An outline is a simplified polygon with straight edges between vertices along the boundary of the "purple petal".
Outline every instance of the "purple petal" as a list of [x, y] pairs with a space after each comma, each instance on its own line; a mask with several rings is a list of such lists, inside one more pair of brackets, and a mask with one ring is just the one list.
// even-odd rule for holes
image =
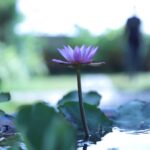
[[68, 57], [66, 51], [63, 49], [57, 49], [62, 56], [67, 60], [68, 60]]
[[75, 63], [76, 62], [80, 62], [82, 59], [81, 54], [80, 47], [76, 46], [74, 49], [74, 56], [73, 54], [74, 58]]
[[98, 47], [94, 48], [92, 48], [92, 49], [89, 53], [87, 57], [88, 60], [92, 60], [92, 59], [96, 53], [98, 49]]
[[86, 49], [86, 46], [83, 50], [83, 62], [85, 62], [85, 63], [90, 61], [88, 58], [88, 56], [91, 50], [92, 50], [92, 46], [90, 46], [88, 47]]
[[64, 46], [64, 49], [57, 49], [62, 56], [68, 61], [72, 61], [73, 59], [73, 51], [71, 47], [68, 47]]
[[86, 49], [86, 46], [84, 45], [82, 45], [80, 49], [82, 59], [84, 57]]
[[68, 62], [69, 61], [73, 61], [73, 50], [69, 45], [68, 47], [64, 46], [64, 50], [66, 54]]
[[72, 64], [69, 62], [56, 59], [52, 59], [53, 62], [60, 64]]
[[88, 46], [90, 47], [85, 48], [84, 52], [85, 50], [85, 57], [87, 57], [92, 49], [92, 46]]
[[64, 48], [60, 49], [58, 49], [59, 53], [67, 60], [65, 61], [54, 59], [53, 58], [53, 62], [67, 64], [74, 64], [78, 63], [83, 64], [90, 64], [92, 61], [92, 59], [96, 53], [96, 52], [98, 48], [96, 47], [91, 46], [87, 47], [84, 45], [80, 46], [82, 47], [76, 46], [74, 49], [68, 45], [69, 46], [64, 46]]

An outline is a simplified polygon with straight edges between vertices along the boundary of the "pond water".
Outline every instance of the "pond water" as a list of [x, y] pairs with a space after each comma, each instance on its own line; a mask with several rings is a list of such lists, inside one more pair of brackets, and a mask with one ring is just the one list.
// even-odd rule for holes
[[[98, 144], [94, 145], [90, 145], [87, 149], [88, 150], [150, 150], [150, 129], [148, 130], [129, 131], [121, 130], [118, 128], [113, 128], [113, 132], [110, 133], [103, 137], [102, 141], [96, 143]], [[77, 150], [82, 150], [82, 148], [80, 148]]]
[[[101, 106], [103, 108], [110, 107], [108, 108], [116, 107], [121, 104], [118, 102], [118, 98], [120, 101], [120, 96], [118, 93], [111, 80], [107, 75], [103, 74], [99, 74], [97, 75], [93, 74], [89, 74], [87, 75], [83, 75], [82, 78], [82, 89], [84, 92], [91, 91], [96, 91], [100, 94], [102, 95]], [[62, 89], [64, 90], [58, 90], [52, 91], [48, 90], [42, 91], [13, 91], [11, 92], [12, 100], [17, 101], [26, 100], [26, 102], [33, 102], [39, 100], [43, 100], [49, 103], [51, 104], [49, 105], [55, 106], [60, 98], [68, 92], [70, 92], [66, 89]], [[73, 90], [76, 90], [76, 86], [75, 89]]]
[[[149, 101], [150, 96], [150, 92], [144, 93], [129, 93], [118, 91], [119, 90], [115, 88], [111, 80], [107, 75], [103, 74], [88, 74], [86, 75], [82, 75], [82, 89], [84, 92], [91, 91], [95, 91], [102, 95], [100, 106], [103, 109], [115, 109], [121, 105], [132, 99], [141, 99], [145, 101]], [[21, 100], [26, 100], [26, 102], [35, 102], [38, 100], [42, 100], [48, 102], [51, 106], [55, 106], [60, 98], [68, 92], [71, 92], [66, 89], [62, 89], [64, 90], [58, 90], [50, 91], [52, 90], [36, 91], [11, 91], [11, 96], [12, 101], [19, 102], [23, 101]], [[76, 90], [76, 89], [77, 88], [73, 89]]]
[[[121, 130], [118, 128], [113, 128], [113, 132], [109, 133], [103, 137], [102, 141], [96, 143], [98, 144], [94, 145], [90, 145], [87, 149], [88, 150], [150, 150], [150, 129], [146, 130], [142, 130], [130, 131]], [[82, 78], [82, 83], [83, 91], [88, 91], [93, 90], [91, 91], [96, 91], [102, 95], [102, 99], [100, 105], [101, 108], [105, 110], [105, 109], [112, 110], [116, 109], [121, 105], [129, 101], [139, 98], [138, 94], [132, 96], [131, 94], [129, 95], [124, 95], [120, 94], [117, 90], [113, 85], [111, 81], [107, 76], [103, 75], [98, 75], [100, 76], [94, 75], [84, 75]], [[52, 93], [49, 92], [51, 91], [43, 91], [45, 92], [26, 93], [28, 94], [23, 93], [13, 92], [13, 99], [20, 99], [25, 95], [29, 95], [25, 98], [30, 101], [33, 100], [40, 99], [44, 100], [49, 103], [53, 106], [55, 106], [57, 102], [66, 92], [64, 91], [56, 91]], [[147, 101], [150, 100], [150, 93], [147, 97]], [[145, 99], [142, 94], [142, 100]], [[82, 150], [82, 148], [78, 148], [78, 150]], [[135, 117], [134, 114], [133, 117]]]

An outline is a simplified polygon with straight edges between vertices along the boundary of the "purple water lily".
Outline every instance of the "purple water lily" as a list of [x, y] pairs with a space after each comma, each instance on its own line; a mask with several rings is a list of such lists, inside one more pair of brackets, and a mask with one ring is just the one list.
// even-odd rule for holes
[[[88, 125], [84, 108], [82, 94], [81, 79], [81, 75], [80, 70], [81, 72], [81, 66], [83, 65], [98, 66], [102, 64], [104, 64], [104, 62], [93, 62], [93, 58], [96, 53], [98, 48], [96, 47], [91, 46], [87, 47], [85, 45], [81, 46], [82, 47], [77, 46], [73, 49], [72, 47], [68, 46], [64, 46], [64, 48], [60, 49], [58, 49], [59, 53], [65, 58], [65, 62], [64, 60], [54, 59], [51, 60], [54, 62], [60, 64], [71, 66], [76, 69], [77, 80], [78, 94], [79, 104], [81, 119], [83, 127], [85, 134], [84, 140], [87, 141], [89, 140], [90, 134], [88, 127]], [[86, 143], [85, 146], [87, 146]]]
[[59, 53], [65, 58], [65, 61], [57, 59], [52, 59], [52, 61], [60, 64], [72, 65], [81, 64], [92, 64], [90, 65], [94, 64], [93, 65], [100, 64], [100, 62], [96, 63], [95, 61], [95, 63], [93, 62], [93, 58], [96, 53], [98, 49], [98, 47], [95, 47], [91, 46], [87, 47], [84, 45], [80, 47], [78, 46], [77, 46], [73, 49], [72, 47], [68, 46], [64, 46], [64, 48], [60, 49], [58, 49]]

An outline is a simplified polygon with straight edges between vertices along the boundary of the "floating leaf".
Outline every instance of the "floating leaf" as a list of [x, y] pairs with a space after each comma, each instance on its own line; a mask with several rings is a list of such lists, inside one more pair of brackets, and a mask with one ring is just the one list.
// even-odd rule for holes
[[[112, 131], [112, 122], [106, 117], [102, 111], [95, 106], [94, 105], [90, 105], [86, 103], [84, 103], [84, 105], [86, 116], [87, 122], [91, 137], [90, 138], [91, 141], [95, 143], [97, 141], [101, 140], [101, 136], [102, 137], [107, 133]], [[66, 102], [65, 104], [58, 107], [60, 112], [64, 115], [67, 120], [69, 120], [78, 131], [78, 138], [79, 140], [83, 140], [84, 138], [84, 132], [81, 120], [79, 107], [79, 103], [77, 102]]]
[[0, 102], [9, 101], [11, 97], [10, 94], [11, 93], [0, 93]]
[[150, 121], [150, 107], [149, 103], [137, 100], [133, 100], [129, 102], [128, 102], [125, 104], [119, 107], [117, 111], [117, 117], [115, 121], [114, 119], [114, 121], [116, 125], [117, 126], [121, 128], [130, 129], [138, 130], [141, 129], [149, 128], [150, 126], [149, 127]]
[[23, 106], [19, 111], [16, 118], [17, 126], [20, 132], [24, 135], [25, 139], [27, 145], [30, 150], [67, 150], [75, 150], [75, 132], [74, 128], [59, 115], [55, 112], [54, 108], [50, 107], [44, 103], [35, 103], [37, 104]]
[[[101, 97], [102, 96], [97, 93], [98, 92], [91, 91], [90, 92], [84, 93], [82, 94], [83, 98], [83, 100], [84, 102], [89, 104], [98, 106], [100, 103]], [[72, 91], [70, 92], [64, 96], [63, 97], [58, 103], [58, 105], [62, 105], [67, 102], [73, 101], [78, 102], [78, 92], [76, 91]]]
[[0, 117], [5, 115], [5, 112], [2, 110], [0, 110]]

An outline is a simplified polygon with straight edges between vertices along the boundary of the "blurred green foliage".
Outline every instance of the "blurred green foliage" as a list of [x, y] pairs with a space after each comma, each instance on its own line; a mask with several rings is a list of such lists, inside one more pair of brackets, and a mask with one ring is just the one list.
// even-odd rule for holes
[[16, 47], [16, 45], [7, 45], [4, 43], [0, 43], [0, 76], [1, 82], [6, 82], [17, 79], [19, 81], [26, 80], [35, 75], [41, 75], [46, 74], [47, 71], [45, 66], [44, 63], [43, 57], [41, 55], [40, 49], [36, 43], [36, 40], [32, 39], [28, 36], [29, 37], [25, 37], [22, 44], [21, 43], [19, 48]]
[[25, 67], [25, 66], [20, 58], [19, 54], [18, 54], [15, 46], [14, 45], [10, 45], [8, 46], [4, 44], [0, 44], [0, 77], [2, 81], [12, 80], [16, 78], [19, 80], [19, 79], [24, 78], [27, 76], [27, 71]]
[[47, 69], [45, 65], [45, 61], [43, 55], [42, 43], [39, 38], [31, 35], [25, 35], [21, 37], [20, 36], [21, 41], [20, 48], [19, 46], [19, 51], [21, 59], [26, 66], [26, 67], [28, 70], [29, 75], [32, 76], [39, 75], [43, 75], [47, 74]]
[[47, 74], [47, 70], [44, 64], [44, 61], [40, 45], [41, 45], [41, 42], [35, 36], [27, 35], [17, 35], [15, 32], [15, 28], [17, 24], [23, 17], [17, 10], [16, 8], [17, 0], [0, 0], [0, 88], [2, 84], [2, 83], [7, 81], [16, 80], [20, 81], [25, 80], [35, 75], [40, 75]]
[[[88, 46], [89, 45], [99, 46], [99, 49], [95, 57], [95, 61], [104, 61], [107, 63], [99, 68], [93, 68], [89, 67], [85, 68], [85, 71], [90, 72], [90, 71], [94, 72], [119, 72], [124, 71], [124, 60], [125, 58], [124, 53], [126, 49], [125, 46], [124, 29], [123, 27], [117, 30], [109, 30], [102, 34], [98, 36], [93, 35], [86, 29], [76, 26], [76, 33], [74, 37], [58, 36], [34, 35], [17, 35], [14, 31], [16, 25], [23, 17], [18, 11], [17, 13], [16, 6], [17, 0], [0, 0], [0, 86], [3, 81], [8, 81], [18, 79], [19, 81], [29, 79], [30, 77], [47, 75], [49, 70], [49, 73], [62, 73], [73, 72], [72, 70], [64, 67], [60, 67], [60, 66], [50, 62], [52, 58], [63, 58], [59, 54], [56, 49], [64, 46], [62, 45], [69, 45], [74, 46], [78, 45], [80, 46], [84, 44]], [[143, 43], [141, 51], [141, 55], [143, 60], [142, 63], [142, 71], [146, 71], [150, 70], [150, 36], [143, 34]]]
[[[70, 45], [73, 47], [77, 45], [81, 46], [81, 45], [85, 44], [86, 45], [92, 45], [100, 47], [95, 57], [96, 62], [97, 61], [104, 61], [107, 63], [100, 68], [101, 69], [95, 68], [96, 69], [87, 68], [84, 70], [100, 72], [102, 71], [109, 72], [120, 72], [124, 71], [124, 61], [126, 61], [125, 54], [127, 50], [126, 45], [126, 40], [124, 36], [124, 29], [123, 27], [117, 30], [109, 30], [101, 35], [97, 36], [92, 35], [88, 30], [78, 27], [77, 29], [77, 33], [75, 37], [67, 37], [63, 36], [55, 37], [39, 37], [44, 41], [43, 44], [43, 50], [45, 54], [45, 59], [47, 63], [48, 68], [49, 68], [51, 73], [56, 73], [67, 72], [68, 69], [59, 66], [51, 63], [50, 65], [49, 61], [50, 59], [55, 58], [62, 59], [62, 58], [56, 49], [58, 48], [62, 48], [64, 44], [65, 45]], [[141, 49], [142, 66], [141, 71], [146, 71], [150, 70], [150, 59], [149, 61], [150, 53], [150, 36], [145, 34], [143, 34], [143, 39]]]
[[2, 42], [9, 43], [14, 41], [16, 37], [15, 38], [14, 28], [17, 22], [19, 21], [20, 17], [20, 16], [16, 9], [16, 4], [17, 0], [0, 0], [0, 41]]

